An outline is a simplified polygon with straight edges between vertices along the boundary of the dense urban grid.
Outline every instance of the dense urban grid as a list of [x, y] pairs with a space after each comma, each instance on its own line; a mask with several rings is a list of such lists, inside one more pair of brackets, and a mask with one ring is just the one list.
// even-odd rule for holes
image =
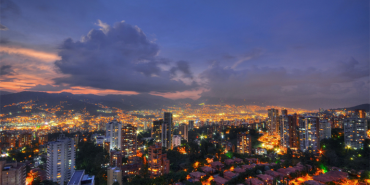
[[370, 184], [369, 166], [370, 150], [369, 112], [362, 109], [336, 109], [313, 111], [270, 106], [249, 105], [245, 106], [225, 105], [207, 105], [203, 103], [198, 105], [183, 104], [159, 110], [142, 110], [126, 111], [118, 108], [95, 104], [101, 108], [91, 113], [84, 108], [78, 109], [65, 109], [66, 105], [71, 105], [67, 100], [54, 106], [41, 103], [36, 99], [2, 106], [0, 133], [1, 158], [0, 163], [0, 184], [7, 185], [67, 184], [74, 185], [171, 184], [215, 184], [219, 185], [228, 184], [268, 185], [277, 184]]

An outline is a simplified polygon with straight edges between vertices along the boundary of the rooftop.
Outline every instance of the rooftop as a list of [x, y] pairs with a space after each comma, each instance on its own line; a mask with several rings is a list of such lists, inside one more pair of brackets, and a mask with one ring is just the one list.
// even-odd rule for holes
[[86, 170], [76, 170], [72, 176], [69, 182], [68, 181], [68, 185], [79, 185], [84, 175], [85, 171]]

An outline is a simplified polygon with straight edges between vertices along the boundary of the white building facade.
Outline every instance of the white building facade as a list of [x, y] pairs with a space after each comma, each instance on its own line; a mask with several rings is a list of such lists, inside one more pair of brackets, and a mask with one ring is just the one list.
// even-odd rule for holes
[[317, 152], [320, 147], [319, 126], [319, 118], [315, 117], [305, 117], [305, 118], [299, 121], [299, 134], [300, 146], [300, 150], [304, 152], [312, 148], [313, 152]]
[[122, 136], [121, 132], [122, 128], [122, 124], [115, 119], [113, 121], [106, 124], [106, 133], [105, 140], [108, 142], [110, 142], [110, 150], [112, 150], [116, 149], [121, 150], [121, 140]]
[[64, 134], [61, 134], [57, 140], [58, 141], [49, 142], [47, 146], [47, 179], [60, 184], [64, 184], [64, 182], [68, 181], [71, 177], [75, 171], [75, 148], [76, 148], [74, 140], [70, 138], [66, 138]]
[[179, 146], [181, 146], [181, 136], [179, 135], [173, 135], [173, 136], [172, 140], [173, 148]]
[[320, 128], [320, 140], [325, 139], [330, 139], [331, 137], [331, 123], [326, 119], [320, 119], [320, 126], [319, 124]]

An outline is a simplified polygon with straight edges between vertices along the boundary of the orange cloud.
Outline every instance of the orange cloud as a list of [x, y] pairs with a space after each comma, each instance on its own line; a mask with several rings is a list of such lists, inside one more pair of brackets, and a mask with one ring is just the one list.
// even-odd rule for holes
[[57, 54], [44, 52], [25, 48], [21, 48], [5, 47], [0, 47], [0, 52], [3, 52], [11, 54], [16, 54], [23, 55], [34, 58], [38, 59], [45, 62], [52, 62], [58, 60], [60, 60], [60, 58]]
[[113, 94], [120, 95], [135, 95], [139, 94], [139, 93], [132, 91], [121, 91], [109, 89], [100, 89], [85, 87], [81, 87], [77, 86], [75, 87], [71, 87], [71, 89], [66, 89], [59, 91], [46, 91], [44, 92], [51, 93], [55, 93], [68, 92], [74, 94], [86, 94], [103, 95]]

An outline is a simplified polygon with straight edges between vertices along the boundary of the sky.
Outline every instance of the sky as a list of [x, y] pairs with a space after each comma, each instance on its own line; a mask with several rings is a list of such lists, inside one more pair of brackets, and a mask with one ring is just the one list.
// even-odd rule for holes
[[1, 0], [0, 9], [0, 90], [9, 92], [38, 91], [53, 93], [68, 92], [75, 94], [94, 94], [98, 95], [117, 94], [127, 95], [148, 94], [174, 99], [188, 98], [195, 99], [241, 99], [247, 104], [272, 105], [311, 109], [347, 107], [370, 102], [369, 47], [369, 1], [342, 1], [338, 0], [318, 1], [227, 1], [205, 0], [171, 1], [81, 0], [77, 1], [21, 0]]

